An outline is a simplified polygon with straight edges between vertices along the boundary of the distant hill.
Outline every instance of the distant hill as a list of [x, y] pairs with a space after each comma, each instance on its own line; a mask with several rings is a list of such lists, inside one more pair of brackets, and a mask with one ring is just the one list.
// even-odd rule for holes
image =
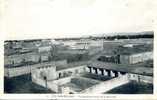
[[132, 39], [145, 38], [154, 38], [154, 32], [152, 31], [143, 31], [145, 32], [140, 32], [126, 33], [119, 33], [115, 35], [111, 36], [108, 36], [104, 38], [110, 40], [117, 39]]
[[72, 40], [87, 39], [94, 39], [92, 40], [99, 39], [113, 40], [116, 39], [131, 39], [146, 38], [154, 38], [154, 32], [152, 31], [144, 31], [142, 32], [126, 32], [112, 33], [107, 33], [95, 35], [88, 36], [82, 37], [70, 38], [66, 38], [54, 39], [57, 40]]
[[[98, 34], [87, 36], [78, 37], [68, 38], [57, 38], [53, 40], [65, 40], [64, 41], [68, 40], [72, 40], [87, 39], [94, 39], [92, 40], [101, 39], [111, 40], [118, 39], [130, 39], [145, 38], [154, 38], [154, 32], [152, 31], [145, 31], [141, 32], [121, 32], [107, 33]], [[47, 38], [49, 39], [34, 39], [20, 40], [7, 40], [4, 42], [18, 42], [22, 41], [27, 42], [32, 42], [46, 40], [51, 40], [53, 39]]]

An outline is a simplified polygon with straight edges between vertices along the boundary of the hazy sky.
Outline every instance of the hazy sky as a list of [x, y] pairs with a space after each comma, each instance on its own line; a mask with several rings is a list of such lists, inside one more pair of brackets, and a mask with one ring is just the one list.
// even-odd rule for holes
[[4, 8], [2, 13], [1, 20], [3, 26], [3, 30], [6, 34], [6, 38], [11, 39], [18, 38], [38, 38], [71, 37], [84, 35], [97, 34], [115, 32], [131, 32], [153, 30], [153, 17], [155, 4], [154, 0], [5, 0], [3, 8]]

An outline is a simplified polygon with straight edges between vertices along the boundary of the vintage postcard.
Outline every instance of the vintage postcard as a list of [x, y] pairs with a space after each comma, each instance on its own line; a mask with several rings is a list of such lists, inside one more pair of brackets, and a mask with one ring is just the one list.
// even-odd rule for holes
[[148, 0], [67, 0], [2, 0], [0, 17], [1, 23], [1, 33], [5, 35], [1, 39], [1, 56], [0, 60], [1, 64], [0, 72], [1, 76], [0, 85], [0, 99], [5, 99], [9, 100], [16, 99], [36, 99], [47, 100], [70, 99], [89, 100], [89, 99], [96, 100], [114, 100], [131, 100], [157, 100], [156, 91], [156, 66], [155, 45], [156, 38], [155, 31], [156, 33], [155, 24], [155, 10], [157, 2]]

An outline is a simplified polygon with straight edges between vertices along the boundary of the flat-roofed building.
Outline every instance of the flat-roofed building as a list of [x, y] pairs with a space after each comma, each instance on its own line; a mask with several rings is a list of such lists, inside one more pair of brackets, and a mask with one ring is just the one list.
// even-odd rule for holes
[[140, 62], [143, 62], [148, 60], [152, 60], [153, 58], [153, 50], [152, 45], [144, 44], [146, 45], [137, 45], [129, 47], [120, 47], [118, 51], [118, 53], [120, 56], [120, 63], [125, 64], [132, 64]]
[[8, 56], [4, 56], [5, 60], [4, 58], [4, 66], [9, 66], [12, 67], [10, 66], [23, 65], [25, 63], [30, 62], [35, 63], [39, 62], [39, 55], [38, 54], [34, 52], [29, 52], [31, 53], [16, 54]]
[[47, 46], [42, 46], [38, 47], [38, 51], [39, 53], [42, 52], [51, 52], [49, 51], [53, 48], [49, 45]]

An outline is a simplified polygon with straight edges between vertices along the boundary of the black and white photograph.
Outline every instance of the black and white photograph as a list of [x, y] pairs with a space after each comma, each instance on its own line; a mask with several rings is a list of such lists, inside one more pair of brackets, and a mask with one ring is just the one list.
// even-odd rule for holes
[[52, 99], [56, 100], [60, 99], [75, 100], [89, 99], [96, 100], [109, 100], [113, 99], [122, 100], [138, 99], [139, 100], [157, 100], [157, 89], [156, 85], [157, 81], [156, 74], [157, 74], [156, 63], [157, 56], [156, 55], [156, 25], [157, 27], [156, 19], [157, 1], [153, 0], [75, 0], [0, 0], [0, 67], [0, 99]]
[[111, 36], [107, 35], [94, 36], [75, 38], [46, 39], [30, 40], [8, 40], [4, 42], [4, 65], [4, 92], [7, 93], [64, 93], [68, 94], [81, 93], [94, 93], [103, 94], [107, 93], [112, 94], [153, 94], [153, 43], [154, 31], [144, 31], [146, 32], [122, 33], [117, 33]]

